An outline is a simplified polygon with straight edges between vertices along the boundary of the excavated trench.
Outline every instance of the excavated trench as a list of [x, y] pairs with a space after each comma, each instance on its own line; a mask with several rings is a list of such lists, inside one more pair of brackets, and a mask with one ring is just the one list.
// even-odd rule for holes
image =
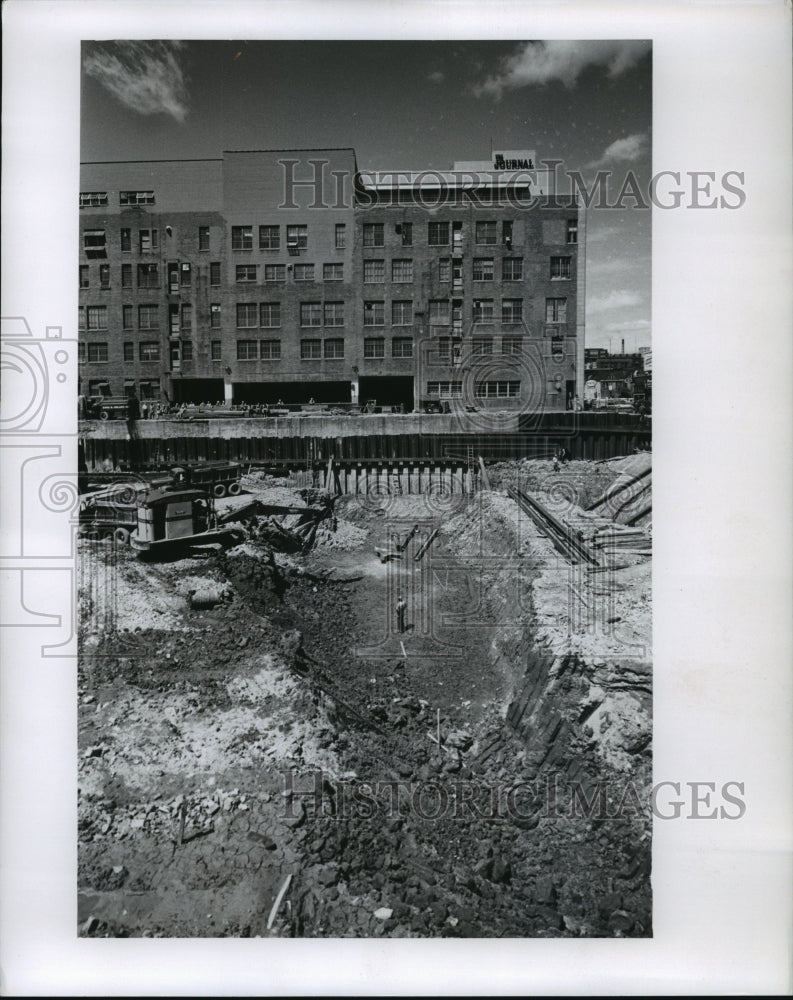
[[[134, 589], [143, 571], [168, 594], [188, 572], [197, 578], [186, 607], [173, 606], [167, 628], [113, 630], [84, 641], [81, 674], [80, 918], [83, 935], [228, 936], [645, 936], [651, 933], [649, 786], [649, 669], [641, 660], [555, 645], [548, 627], [539, 628], [538, 585], [549, 575], [567, 573], [509, 500], [497, 494], [383, 495], [338, 501], [339, 526], [306, 557], [280, 557], [249, 543], [218, 557], [161, 567], [120, 566]], [[192, 601], [202, 580], [226, 596], [212, 608]], [[404, 632], [399, 627], [395, 603], [406, 600]]]

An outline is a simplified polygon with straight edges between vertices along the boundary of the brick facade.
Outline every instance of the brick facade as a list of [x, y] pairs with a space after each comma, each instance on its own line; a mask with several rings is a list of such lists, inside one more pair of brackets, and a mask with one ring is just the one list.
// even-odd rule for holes
[[353, 149], [227, 152], [218, 160], [83, 164], [81, 180], [80, 237], [80, 325], [82, 391], [122, 395], [134, 386], [141, 396], [180, 401], [363, 403], [370, 399], [411, 409], [456, 398], [475, 408], [562, 410], [583, 393], [584, 219], [582, 210], [546, 195], [522, 202], [498, 197], [493, 187], [482, 186], [472, 197], [449, 185], [419, 189], [411, 180], [366, 185], [358, 173]]

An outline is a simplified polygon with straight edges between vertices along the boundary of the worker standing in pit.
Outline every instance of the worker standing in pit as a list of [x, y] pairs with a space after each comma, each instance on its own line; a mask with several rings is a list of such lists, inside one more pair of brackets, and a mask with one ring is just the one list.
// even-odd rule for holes
[[403, 597], [400, 595], [397, 600], [396, 609], [397, 625], [399, 633], [405, 633], [406, 617], [407, 604]]

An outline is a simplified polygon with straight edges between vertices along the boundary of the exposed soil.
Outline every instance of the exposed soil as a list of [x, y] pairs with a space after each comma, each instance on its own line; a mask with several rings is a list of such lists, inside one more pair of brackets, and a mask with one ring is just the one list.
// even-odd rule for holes
[[[468, 498], [457, 495], [344, 498], [336, 504], [337, 522], [318, 530], [313, 550], [306, 556], [278, 554], [251, 539], [223, 554], [147, 564], [108, 544], [81, 542], [81, 651], [79, 682], [79, 921], [84, 936], [645, 936], [651, 933], [649, 786], [651, 775], [650, 562], [634, 556], [622, 568], [601, 575], [570, 567], [506, 495], [496, 490]], [[585, 507], [620, 471], [576, 462], [581, 485], [567, 512], [586, 523]], [[511, 473], [534, 475], [549, 488], [569, 480], [573, 470], [539, 462]], [[405, 632], [397, 631], [396, 600], [407, 601]], [[435, 528], [441, 529], [421, 559], [415, 559]], [[402, 556], [382, 563], [375, 550]], [[291, 875], [276, 914], [270, 910]]]

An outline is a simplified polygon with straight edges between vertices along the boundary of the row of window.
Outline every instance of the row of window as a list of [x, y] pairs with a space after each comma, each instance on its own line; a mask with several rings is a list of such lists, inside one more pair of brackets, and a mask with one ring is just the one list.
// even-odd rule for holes
[[[504, 380], [490, 380], [475, 383], [475, 396], [481, 398], [516, 398], [520, 396], [520, 381]], [[462, 398], [462, 381], [450, 381], [429, 381], [426, 385], [426, 392], [427, 396], [443, 398]]]
[[[158, 262], [137, 263], [136, 271], [133, 275], [133, 264], [121, 264], [121, 288], [133, 288], [133, 276], [136, 276], [138, 288], [152, 289], [160, 287], [160, 267]], [[167, 265], [167, 278], [169, 290], [175, 291], [192, 285], [192, 265], [188, 262], [172, 262]], [[235, 265], [235, 279], [237, 283], [256, 282], [258, 273], [256, 264]], [[264, 280], [270, 282], [285, 282], [287, 273], [285, 264], [264, 265]], [[344, 280], [343, 263], [325, 263], [323, 267], [323, 280], [327, 282], [340, 282]], [[295, 264], [294, 269], [294, 281], [315, 281], [315, 264]], [[99, 264], [99, 288], [106, 289], [111, 288], [111, 268], [109, 264]], [[221, 283], [221, 262], [211, 262], [210, 267], [210, 285], [218, 287]], [[79, 288], [90, 288], [90, 265], [79, 265]]]
[[[279, 302], [267, 302], [263, 303], [236, 303], [236, 326], [240, 329], [261, 327], [270, 328], [281, 326], [281, 307]], [[301, 327], [344, 327], [344, 302], [338, 301], [300, 303], [299, 323]]]
[[[173, 292], [192, 285], [192, 265], [188, 262], [172, 262], [167, 265], [168, 288]], [[159, 264], [155, 262], [144, 262], [136, 265], [137, 288], [151, 289], [160, 287], [160, 275]], [[363, 279], [365, 284], [385, 284], [386, 263], [383, 259], [364, 260]], [[396, 283], [412, 283], [414, 279], [413, 259], [392, 259], [391, 264], [391, 282]], [[494, 258], [474, 258], [473, 263], [473, 281], [494, 281]], [[506, 282], [523, 280], [523, 258], [503, 258], [502, 263], [502, 280]], [[571, 257], [551, 256], [550, 261], [550, 277], [554, 280], [571, 278]], [[462, 265], [455, 260], [453, 272], [451, 258], [444, 258], [439, 263], [439, 281], [450, 281], [453, 273], [456, 281], [461, 278]], [[257, 282], [258, 264], [235, 265], [235, 279], [237, 283]], [[313, 282], [315, 278], [315, 264], [301, 263], [293, 266], [293, 277], [295, 282]], [[323, 268], [323, 281], [343, 282], [343, 263], [324, 263]], [[286, 281], [286, 266], [282, 264], [264, 265], [264, 281]], [[109, 264], [99, 264], [99, 288], [106, 289], [111, 288], [111, 270]], [[121, 288], [133, 288], [133, 268], [131, 264], [121, 264]], [[90, 265], [79, 265], [79, 288], [90, 288]], [[220, 285], [220, 262], [210, 265], [210, 285]]]
[[[443, 246], [463, 244], [463, 225], [461, 221], [432, 221], [427, 223], [427, 246]], [[481, 220], [474, 223], [474, 241], [476, 245], [496, 245], [499, 241], [498, 222], [493, 220]], [[385, 245], [385, 223], [364, 223], [362, 228], [363, 244], [364, 248], [381, 247]], [[401, 236], [402, 246], [413, 246], [413, 223], [402, 223], [395, 226], [396, 233]], [[501, 225], [501, 244], [510, 247], [513, 241], [514, 223], [510, 220], [502, 220]], [[578, 235], [578, 220], [567, 220], [566, 239], [567, 244], [576, 244]]]
[[[276, 251], [281, 249], [281, 226], [268, 224], [258, 226], [258, 250]], [[298, 251], [308, 249], [308, 227], [305, 223], [285, 226], [286, 248], [290, 251]], [[249, 251], [254, 249], [254, 225], [249, 225], [231, 226], [231, 248], [235, 251]], [[334, 227], [334, 248], [343, 250], [346, 246], [346, 223], [337, 223]]]
[[[288, 267], [293, 273], [293, 281], [298, 282], [313, 282], [315, 278], [315, 265], [311, 263], [303, 263]], [[257, 281], [258, 269], [259, 265], [255, 264], [235, 265], [235, 281], [240, 283]], [[324, 263], [322, 273], [323, 281], [328, 282], [332, 281], [339, 282], [344, 280], [342, 263]], [[282, 265], [264, 265], [264, 281], [286, 281], [286, 267]]]
[[[435, 221], [427, 223], [427, 246], [462, 245], [463, 236], [462, 222]], [[90, 229], [83, 232], [83, 249], [88, 257], [106, 256], [106, 233], [104, 229]], [[308, 248], [308, 227], [305, 223], [285, 226], [286, 247], [289, 252], [297, 253]], [[281, 225], [259, 225], [258, 230], [258, 249], [264, 251], [277, 251], [281, 249]], [[231, 226], [231, 247], [233, 251], [252, 251], [254, 247], [254, 225]], [[498, 223], [494, 221], [476, 221], [474, 231], [475, 245], [494, 245], [498, 243]], [[385, 223], [364, 223], [362, 229], [363, 247], [376, 248], [385, 246]], [[159, 245], [159, 230], [152, 228], [138, 229], [137, 248], [142, 253], [158, 250]], [[403, 246], [413, 246], [413, 223], [402, 223], [395, 226]], [[334, 248], [345, 249], [347, 241], [345, 223], [337, 223], [334, 227]], [[198, 231], [198, 249], [203, 252], [210, 251], [210, 226], [199, 226]], [[513, 222], [505, 219], [501, 224], [501, 243], [510, 248], [513, 238]], [[121, 252], [132, 252], [132, 229], [124, 227], [120, 231]], [[577, 244], [577, 220], [569, 220], [567, 224], [567, 244]], [[130, 192], [129, 195], [141, 195], [147, 192]], [[139, 201], [133, 204], [147, 204], [152, 203]], [[85, 193], [92, 196], [98, 193]]]
[[[436, 340], [438, 358], [442, 361], [452, 359], [461, 360], [463, 352], [463, 341], [458, 338], [441, 337]], [[472, 356], [495, 355], [495, 340], [491, 337], [487, 338], [475, 337], [466, 346]], [[523, 353], [523, 337], [501, 337], [500, 353], [504, 355], [514, 355]]]
[[[240, 329], [281, 327], [281, 302], [236, 303], [236, 326]], [[340, 327], [345, 325], [344, 302], [340, 301], [299, 303], [299, 326], [304, 327]], [[429, 325], [448, 325], [450, 320], [462, 323], [462, 306], [448, 300], [431, 300], [429, 304]], [[104, 305], [79, 306], [78, 329], [99, 330], [108, 329], [108, 307]], [[169, 327], [172, 333], [180, 328], [190, 330], [192, 323], [192, 305], [187, 303], [169, 305]], [[410, 326], [414, 318], [412, 300], [393, 300], [391, 304], [391, 326]], [[546, 324], [563, 324], [567, 322], [567, 298], [546, 298], [545, 320]], [[519, 324], [524, 319], [523, 299], [502, 299], [500, 319], [501, 324]], [[160, 329], [159, 306], [155, 304], [137, 305], [138, 328], [142, 330]], [[385, 301], [364, 301], [364, 327], [385, 326]], [[478, 299], [473, 301], [473, 321], [477, 324], [495, 323], [495, 302], [491, 299]], [[135, 306], [122, 304], [122, 328], [132, 330]], [[213, 302], [210, 306], [210, 325], [215, 329], [221, 327], [221, 305]]]
[[[98, 342], [94, 343], [78, 343], [78, 361], [83, 364], [86, 360], [90, 363], [104, 363], [109, 361], [109, 346], [107, 342]], [[141, 362], [160, 361], [160, 344], [158, 340], [138, 343], [138, 355]], [[123, 345], [123, 361], [128, 362], [134, 361], [134, 343], [126, 341]], [[192, 359], [192, 342], [186, 340], [182, 345], [186, 352], [182, 355], [186, 361]]]
[[[305, 338], [300, 341], [300, 360], [333, 360], [344, 359], [344, 338]], [[237, 340], [237, 361], [259, 360], [281, 360], [281, 340]], [[396, 337], [392, 339], [391, 352], [393, 358], [413, 358], [413, 339]], [[385, 356], [385, 338], [366, 338], [364, 342], [364, 358], [379, 358]], [[221, 341], [212, 341], [212, 360], [221, 360]]]
[[[151, 205], [155, 203], [154, 191], [147, 190], [143, 191], [119, 191], [119, 205], [124, 206]], [[79, 203], [79, 208], [92, 207], [104, 207], [109, 205], [108, 192], [95, 192], [80, 192]]]

